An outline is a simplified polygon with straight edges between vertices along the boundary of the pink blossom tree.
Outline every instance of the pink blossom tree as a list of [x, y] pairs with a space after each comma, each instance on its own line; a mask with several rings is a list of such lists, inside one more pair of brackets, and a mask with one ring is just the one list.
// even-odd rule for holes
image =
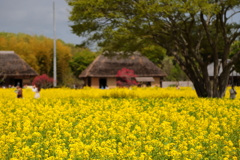
[[126, 87], [137, 85], [140, 83], [136, 82], [135, 78], [136, 76], [133, 70], [127, 68], [123, 68], [119, 70], [118, 71], [116, 76], [117, 78], [117, 85], [120, 86], [128, 86]]
[[39, 85], [43, 88], [47, 88], [52, 87], [54, 79], [50, 77], [47, 76], [49, 75], [44, 74], [42, 75], [36, 76], [33, 80], [32, 84], [37, 85]]

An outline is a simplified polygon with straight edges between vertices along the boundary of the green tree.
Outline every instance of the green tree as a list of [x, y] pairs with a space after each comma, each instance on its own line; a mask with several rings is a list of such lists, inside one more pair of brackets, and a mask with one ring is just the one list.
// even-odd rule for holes
[[151, 46], [148, 46], [142, 49], [141, 54], [145, 56], [155, 64], [160, 67], [162, 67], [162, 63], [164, 58], [166, 55], [166, 50], [160, 46], [153, 45], [149, 45]]
[[[82, 36], [89, 36], [85, 44], [97, 41], [99, 46], [108, 51], [124, 51], [129, 52], [138, 50], [141, 51], [148, 46], [155, 45], [163, 47], [167, 50], [167, 54], [174, 56], [179, 65], [193, 83], [198, 96], [201, 97], [223, 97], [225, 92], [229, 77], [229, 74], [233, 64], [240, 58], [240, 52], [236, 53], [232, 58], [229, 57], [231, 45], [240, 34], [240, 27], [239, 23], [231, 22], [232, 17], [239, 15], [239, 8], [240, 4], [239, 0], [197, 0], [193, 1], [179, 0], [111, 0], [67, 0], [68, 4], [72, 7], [70, 19], [73, 23], [72, 28], [73, 33]], [[214, 64], [214, 74], [212, 82], [208, 73], [207, 67], [212, 61]], [[219, 74], [219, 65], [222, 65], [223, 71]], [[202, 46], [206, 46], [210, 47], [208, 51]], [[219, 64], [219, 58], [223, 62]], [[230, 61], [226, 60], [230, 58]]]
[[74, 76], [78, 77], [83, 70], [87, 68], [87, 67], [96, 57], [96, 53], [93, 52], [88, 49], [82, 49], [81, 51], [74, 54], [69, 62], [69, 64], [74, 75]]
[[[231, 52], [230, 57], [233, 57], [236, 53], [240, 52], [240, 41], [238, 41], [240, 40], [236, 41], [232, 44], [231, 48]], [[235, 70], [239, 73], [240, 73], [240, 58], [239, 60], [235, 62], [234, 67]]]
[[163, 71], [168, 75], [163, 79], [170, 81], [183, 81], [188, 80], [187, 76], [186, 75], [182, 70], [178, 64], [174, 62], [174, 57], [172, 57], [166, 56], [162, 61], [162, 67]]

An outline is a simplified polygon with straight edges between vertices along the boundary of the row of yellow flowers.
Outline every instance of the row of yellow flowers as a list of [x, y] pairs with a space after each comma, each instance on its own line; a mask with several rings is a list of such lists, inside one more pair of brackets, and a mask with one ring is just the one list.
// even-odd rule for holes
[[[41, 97], [44, 98], [98, 98], [107, 98], [105, 97], [114, 98], [149, 98], [147, 97], [156, 98], [177, 97], [197, 97], [196, 93], [194, 89], [190, 87], [183, 87], [179, 90], [178, 90], [174, 87], [163, 88], [155, 87], [140, 88], [136, 87], [128, 88], [103, 89], [95, 89], [87, 87], [83, 88], [85, 89], [71, 89], [67, 88], [55, 89], [51, 89], [41, 90]], [[4, 98], [11, 98], [16, 97], [16, 94], [14, 93], [14, 89], [3, 89], [1, 90], [0, 91], [0, 96]], [[25, 88], [27, 89], [23, 89], [23, 97], [26, 98], [30, 98], [34, 97], [34, 93], [32, 92], [31, 88]]]
[[[86, 87], [83, 89], [71, 89], [67, 88], [55, 89], [51, 89], [41, 90], [41, 97], [44, 98], [150, 98], [148, 97], [155, 98], [172, 98], [176, 97], [177, 98], [181, 97], [190, 98], [188, 97], [196, 98], [197, 96], [196, 92], [194, 88], [188, 87], [182, 87], [181, 89], [177, 89], [174, 87], [163, 88], [155, 87], [140, 88], [136, 87], [128, 88], [103, 89], [97, 89]], [[0, 97], [5, 98], [12, 98], [16, 97], [16, 95], [14, 91], [14, 89], [0, 89]], [[25, 88], [27, 89], [23, 89], [23, 97], [26, 98], [32, 98], [34, 97], [34, 93], [32, 92], [31, 88]], [[227, 88], [226, 93], [224, 98], [229, 98], [229, 89], [231, 88]], [[235, 88], [238, 93], [240, 92], [240, 88], [238, 87]]]
[[86, 88], [82, 90], [62, 89], [50, 89], [42, 90], [40, 99], [33, 99], [33, 94], [30, 89], [23, 89], [24, 99], [17, 99], [13, 89], [0, 89], [0, 132], [0, 159], [6, 160], [45, 159], [54, 160], [69, 159], [135, 159], [137, 160], [160, 159], [237, 159], [240, 155], [240, 141], [239, 137], [240, 133], [240, 103], [239, 99], [231, 100], [229, 98], [217, 99], [197, 98], [195, 92], [192, 88], [181, 88], [179, 91], [174, 88], [151, 88], [113, 89], [105, 90]]

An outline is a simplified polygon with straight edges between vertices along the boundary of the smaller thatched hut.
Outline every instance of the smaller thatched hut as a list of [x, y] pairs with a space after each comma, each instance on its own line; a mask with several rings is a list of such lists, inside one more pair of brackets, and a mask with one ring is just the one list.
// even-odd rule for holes
[[167, 75], [158, 67], [146, 57], [139, 54], [135, 54], [125, 59], [120, 57], [118, 55], [111, 58], [101, 55], [96, 58], [79, 76], [79, 78], [83, 79], [85, 84], [85, 85], [90, 86], [96, 88], [100, 88], [103, 86], [107, 86], [110, 88], [114, 88], [118, 85], [116, 84], [117, 80], [116, 75], [119, 69], [126, 68], [133, 70], [136, 76], [136, 80], [139, 82], [144, 83], [149, 86], [161, 86], [161, 79]]
[[21, 87], [26, 84], [31, 84], [32, 79], [39, 74], [34, 70], [22, 59], [13, 51], [0, 51], [0, 65], [1, 63], [0, 72], [0, 80], [4, 79], [4, 80], [0, 82], [0, 86], [4, 86], [6, 87], [11, 86], [15, 86], [20, 85]]

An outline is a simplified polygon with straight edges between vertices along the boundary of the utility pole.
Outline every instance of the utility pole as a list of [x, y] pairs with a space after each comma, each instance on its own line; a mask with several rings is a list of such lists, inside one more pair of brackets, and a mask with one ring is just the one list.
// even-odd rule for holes
[[54, 79], [53, 83], [53, 87], [56, 87], [57, 85], [57, 69], [56, 64], [57, 66], [56, 59], [56, 31], [55, 16], [55, 4], [53, 1], [53, 30], [54, 34], [53, 43], [53, 79]]

